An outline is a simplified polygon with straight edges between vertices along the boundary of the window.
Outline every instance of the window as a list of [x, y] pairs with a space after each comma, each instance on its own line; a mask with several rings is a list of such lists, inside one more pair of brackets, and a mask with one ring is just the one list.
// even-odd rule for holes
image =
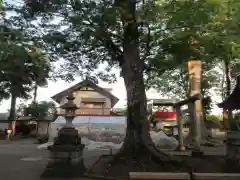
[[92, 103], [84, 102], [84, 107], [87, 108], [103, 108], [104, 107], [104, 103], [100, 103], [94, 102], [96, 103], [90, 102]]

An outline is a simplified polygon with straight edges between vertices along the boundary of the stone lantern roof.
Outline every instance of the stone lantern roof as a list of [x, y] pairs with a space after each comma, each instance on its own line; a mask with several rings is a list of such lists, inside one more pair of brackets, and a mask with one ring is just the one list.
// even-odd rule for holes
[[59, 107], [66, 110], [74, 110], [78, 109], [78, 108], [74, 101], [75, 98], [72, 93], [68, 93], [70, 94], [65, 98], [68, 100], [66, 103]]
[[236, 85], [234, 89], [230, 95], [222, 102], [217, 105], [221, 108], [234, 110], [239, 109], [240, 109], [240, 76], [238, 76], [237, 79]]

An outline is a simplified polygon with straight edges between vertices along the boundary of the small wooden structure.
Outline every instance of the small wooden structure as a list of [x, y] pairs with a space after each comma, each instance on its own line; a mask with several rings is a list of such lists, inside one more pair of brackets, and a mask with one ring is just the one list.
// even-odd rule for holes
[[227, 158], [231, 167], [231, 170], [235, 171], [239, 171], [240, 167], [240, 130], [237, 125], [237, 124], [233, 119], [232, 114], [232, 110], [240, 109], [240, 76], [238, 76], [237, 79], [236, 85], [234, 89], [230, 95], [221, 103], [220, 103], [217, 105], [221, 108], [227, 109], [228, 111], [228, 122], [230, 129], [227, 133]]
[[163, 130], [166, 134], [170, 136], [174, 135], [174, 130], [177, 126], [176, 115], [176, 113], [174, 105], [177, 102], [173, 99], [151, 99], [148, 103], [148, 110], [150, 113], [151, 114], [149, 118], [150, 121], [156, 129], [157, 130]]
[[[177, 119], [178, 128], [179, 138], [179, 149], [182, 151], [186, 150], [185, 149], [183, 135], [183, 120], [182, 116], [181, 107], [185, 105], [188, 105], [188, 108], [190, 112], [190, 114], [192, 121], [193, 122], [197, 120], [196, 117], [197, 116], [195, 106], [195, 102], [202, 99], [201, 94], [197, 94], [195, 95], [194, 95], [185, 100], [181, 101], [178, 102], [174, 104], [175, 109], [176, 107]], [[193, 123], [192, 127], [195, 131], [198, 127], [195, 126], [199, 125], [197, 123]], [[197, 138], [199, 136], [193, 136], [192, 138], [193, 142], [197, 142], [198, 141]], [[196, 134], [199, 132], [195, 132]]]
[[240, 76], [237, 77], [236, 85], [234, 89], [230, 95], [222, 102], [217, 105], [221, 108], [231, 109], [230, 110], [240, 109]]
[[232, 110], [235, 110], [240, 109], [240, 76], [237, 77], [236, 85], [234, 89], [230, 95], [222, 102], [218, 104], [219, 107], [225, 109], [229, 110], [228, 111], [228, 125], [230, 128], [232, 130], [237, 128], [235, 122], [233, 120], [232, 114]]

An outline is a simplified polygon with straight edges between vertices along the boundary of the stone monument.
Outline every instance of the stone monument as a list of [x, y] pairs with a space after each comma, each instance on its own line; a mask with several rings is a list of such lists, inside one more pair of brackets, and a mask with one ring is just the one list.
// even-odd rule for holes
[[51, 177], [55, 178], [66, 177], [82, 177], [85, 171], [85, 167], [83, 161], [83, 150], [85, 145], [81, 143], [81, 139], [79, 135], [77, 130], [73, 127], [72, 121], [75, 116], [75, 110], [78, 108], [74, 102], [74, 97], [71, 93], [67, 98], [68, 102], [60, 107], [65, 110], [65, 116], [66, 122], [60, 130], [59, 129], [58, 135], [55, 139], [53, 145], [47, 147], [50, 152], [49, 157], [49, 161], [46, 168], [41, 177], [46, 177], [47, 178]]

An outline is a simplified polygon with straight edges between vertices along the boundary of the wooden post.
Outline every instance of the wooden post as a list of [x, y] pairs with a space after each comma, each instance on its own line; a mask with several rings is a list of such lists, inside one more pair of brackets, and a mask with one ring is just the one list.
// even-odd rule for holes
[[185, 148], [183, 138], [183, 122], [182, 115], [181, 111], [180, 106], [177, 105], [176, 108], [177, 122], [178, 126], [178, 130], [179, 146], [179, 150], [181, 151], [185, 151]]
[[[192, 96], [196, 94], [201, 94], [201, 78], [202, 66], [201, 61], [197, 60], [192, 60], [188, 62], [189, 81], [190, 85], [190, 96]], [[193, 119], [194, 125], [193, 131], [194, 135], [193, 140], [195, 144], [195, 148], [199, 149], [200, 147], [200, 143], [202, 135], [201, 133], [203, 124], [204, 122], [203, 123], [202, 104], [202, 99], [195, 101], [195, 106], [191, 107], [195, 109], [195, 113], [193, 113], [197, 116]]]
[[198, 128], [199, 126], [197, 116], [196, 117], [195, 103], [190, 102], [188, 105], [188, 107], [190, 114], [191, 122], [192, 124], [191, 129], [192, 127], [191, 131], [192, 129], [192, 142], [194, 146], [195, 149], [200, 149], [200, 139], [199, 137], [201, 136], [198, 136]]

